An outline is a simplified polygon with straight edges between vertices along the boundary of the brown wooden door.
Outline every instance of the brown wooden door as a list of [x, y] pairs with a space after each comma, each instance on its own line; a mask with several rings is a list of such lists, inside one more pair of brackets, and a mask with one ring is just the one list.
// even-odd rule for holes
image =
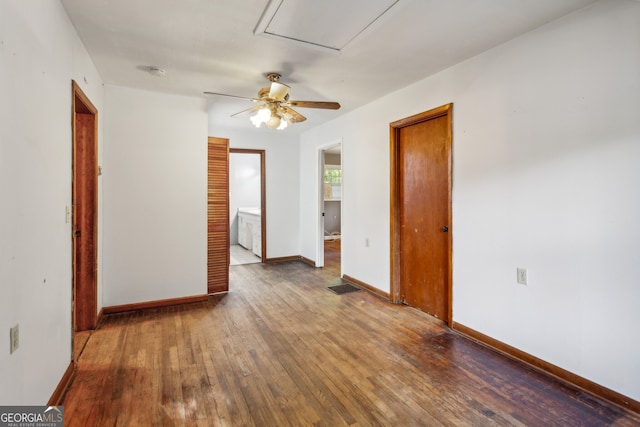
[[451, 123], [449, 106], [444, 106], [449, 108], [435, 110], [405, 120], [393, 129], [395, 172], [393, 185], [396, 189], [393, 205], [397, 208], [392, 214], [396, 221], [392, 238], [397, 259], [395, 266], [399, 271], [395, 272], [398, 280], [395, 298], [399, 301], [420, 309], [449, 323], [450, 317], [451, 233], [449, 229], [451, 225]]
[[97, 217], [98, 191], [97, 182], [98, 176], [97, 153], [97, 110], [74, 81], [72, 85], [73, 97], [73, 160], [72, 209], [73, 271], [73, 315], [74, 331], [81, 331], [95, 329], [97, 322]]
[[208, 142], [208, 211], [207, 215], [208, 221], [208, 259], [207, 290], [209, 294], [229, 291], [229, 270], [230, 252], [229, 223], [229, 184], [228, 180], [229, 158], [229, 143], [228, 139], [209, 137]]

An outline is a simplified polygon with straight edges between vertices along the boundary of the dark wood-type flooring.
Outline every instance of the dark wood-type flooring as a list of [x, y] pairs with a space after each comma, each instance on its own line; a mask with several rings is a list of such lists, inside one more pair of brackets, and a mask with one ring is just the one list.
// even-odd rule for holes
[[411, 307], [391, 304], [365, 291], [337, 295], [326, 288], [340, 283], [337, 244], [326, 256], [327, 267], [319, 270], [301, 262], [236, 266], [230, 268], [230, 293], [210, 297], [207, 302], [105, 316], [78, 356], [77, 374], [64, 399], [66, 426], [169, 426], [178, 425], [225, 426], [563, 426], [640, 425], [640, 417], [600, 401], [497, 354], [450, 331], [439, 321]]

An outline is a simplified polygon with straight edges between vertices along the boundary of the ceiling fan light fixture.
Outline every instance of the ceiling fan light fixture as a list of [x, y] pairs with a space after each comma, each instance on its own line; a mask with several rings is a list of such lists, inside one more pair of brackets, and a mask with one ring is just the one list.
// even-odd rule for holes
[[260, 108], [254, 115], [250, 117], [251, 122], [257, 127], [259, 128], [260, 127], [262, 123], [267, 123], [271, 116], [271, 113], [267, 107], [263, 107], [265, 108]]
[[252, 116], [251, 115], [250, 119], [254, 126], [258, 128], [259, 128], [262, 123], [262, 120], [256, 115]]
[[272, 129], [278, 129], [281, 123], [281, 119], [278, 115], [274, 114], [273, 113], [266, 123], [266, 126]]
[[278, 82], [272, 82], [269, 94], [269, 98], [275, 99], [279, 101], [284, 101], [287, 95], [290, 88], [286, 85]]
[[280, 125], [275, 129], [280, 130], [281, 130], [285, 129], [288, 125], [288, 124], [287, 120], [283, 120], [285, 119], [281, 120]]
[[290, 120], [284, 115], [280, 114], [274, 109], [265, 106], [265, 107], [258, 110], [254, 115], [250, 117], [252, 124], [258, 128], [264, 123], [265, 123], [268, 128], [279, 130], [283, 130], [290, 124]]
[[283, 110], [279, 112], [284, 121], [285, 121], [290, 124], [295, 122], [295, 120], [293, 120], [293, 115], [286, 111], [287, 110], [281, 109]]
[[271, 117], [271, 113], [269, 109], [265, 107], [265, 108], [260, 109], [257, 113], [257, 115], [260, 119], [261, 121], [266, 123], [269, 119]]

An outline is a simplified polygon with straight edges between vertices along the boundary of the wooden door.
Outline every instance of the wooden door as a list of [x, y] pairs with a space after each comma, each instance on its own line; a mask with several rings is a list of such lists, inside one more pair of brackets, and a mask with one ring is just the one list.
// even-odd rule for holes
[[229, 234], [229, 184], [228, 180], [229, 158], [229, 143], [228, 139], [208, 137], [208, 210], [207, 214], [208, 224], [208, 259], [207, 290], [208, 294], [227, 292], [229, 288], [230, 239]]
[[420, 309], [451, 324], [451, 110], [451, 104], [443, 107], [412, 117], [391, 124], [392, 153], [392, 198], [392, 275], [394, 300]]
[[81, 331], [95, 329], [97, 322], [97, 232], [98, 176], [97, 153], [97, 110], [74, 81], [72, 82], [73, 110], [72, 126], [73, 132], [72, 230], [73, 252], [73, 322], [75, 331]]

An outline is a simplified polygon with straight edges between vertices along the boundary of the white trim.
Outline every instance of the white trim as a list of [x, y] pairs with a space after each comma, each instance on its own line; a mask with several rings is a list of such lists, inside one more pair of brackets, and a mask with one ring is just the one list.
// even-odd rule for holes
[[[342, 146], [342, 138], [318, 147], [317, 154], [317, 161], [318, 169], [316, 175], [317, 184], [316, 211], [317, 217], [316, 222], [317, 226], [316, 241], [316, 267], [324, 267], [324, 219], [323, 215], [324, 209], [324, 150], [338, 146]], [[342, 215], [342, 204], [341, 206], [341, 217]], [[341, 255], [341, 262], [342, 260], [342, 253]], [[341, 270], [342, 268], [342, 261], [341, 263]]]

